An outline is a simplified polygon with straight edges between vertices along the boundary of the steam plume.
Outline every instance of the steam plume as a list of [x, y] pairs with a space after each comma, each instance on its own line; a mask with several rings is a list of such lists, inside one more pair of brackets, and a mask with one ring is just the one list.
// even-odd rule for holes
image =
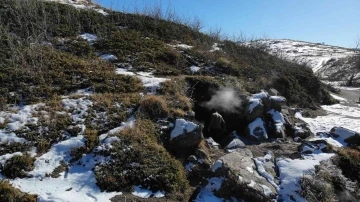
[[205, 106], [210, 109], [213, 108], [218, 109], [225, 112], [232, 113], [237, 113], [237, 107], [238, 109], [241, 105], [241, 98], [238, 96], [236, 91], [232, 89], [228, 88], [223, 88], [219, 90], [212, 96], [211, 100], [205, 103]]

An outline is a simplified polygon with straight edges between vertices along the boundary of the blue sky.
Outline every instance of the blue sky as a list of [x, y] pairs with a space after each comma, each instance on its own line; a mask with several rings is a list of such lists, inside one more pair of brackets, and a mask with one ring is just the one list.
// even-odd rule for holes
[[140, 10], [145, 7], [156, 5], [165, 8], [173, 8], [179, 16], [184, 16], [188, 18], [198, 17], [203, 23], [205, 27], [201, 30], [205, 32], [209, 29], [216, 29], [221, 28], [222, 33], [228, 36], [237, 36], [241, 33], [249, 38], [265, 38], [280, 39], [284, 38], [300, 40], [312, 42], [323, 42], [327, 44], [348, 47], [354, 47], [357, 38], [360, 37], [360, 0], [96, 0], [100, 5], [117, 10], [130, 12], [137, 8]]

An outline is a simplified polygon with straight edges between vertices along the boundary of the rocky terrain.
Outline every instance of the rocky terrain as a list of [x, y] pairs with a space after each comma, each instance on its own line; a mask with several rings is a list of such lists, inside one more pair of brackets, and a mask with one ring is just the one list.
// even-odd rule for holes
[[[193, 27], [149, 15], [129, 14], [112, 11], [84, 1], [0, 0], [0, 81], [0, 201], [40, 202], [103, 201], [312, 201], [358, 201], [360, 197], [359, 184], [360, 141], [359, 105], [355, 99], [359, 89], [348, 88], [338, 94], [330, 93], [312, 71], [298, 64], [270, 54], [258, 47], [245, 47], [230, 41], [223, 41], [199, 32]], [[210, 137], [207, 129], [213, 107], [223, 116], [227, 129], [222, 136]]]

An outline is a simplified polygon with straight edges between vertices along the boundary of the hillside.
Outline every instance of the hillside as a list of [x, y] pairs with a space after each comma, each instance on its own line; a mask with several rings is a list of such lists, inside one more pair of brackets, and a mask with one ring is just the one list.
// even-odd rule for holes
[[[358, 106], [342, 95], [330, 94], [312, 70], [303, 65], [277, 57], [257, 47], [248, 47], [199, 32], [197, 28], [158, 16], [123, 13], [109, 10], [85, 1], [0, 0], [0, 201], [40, 202], [139, 201], [284, 201], [295, 199], [299, 201], [318, 201], [325, 195], [340, 201], [345, 195], [350, 202], [359, 199], [359, 143]], [[219, 112], [224, 120], [219, 128], [210, 127], [214, 109]]]
[[281, 57], [287, 60], [296, 62], [301, 64], [303, 63], [309, 66], [320, 79], [334, 81], [347, 81], [355, 71], [355, 79], [360, 79], [360, 72], [355, 67], [359, 53], [351, 49], [317, 43], [312, 43], [308, 42], [284, 39], [274, 40], [268, 39], [270, 40], [258, 40], [251, 42], [243, 43], [246, 45], [262, 46], [268, 53]]

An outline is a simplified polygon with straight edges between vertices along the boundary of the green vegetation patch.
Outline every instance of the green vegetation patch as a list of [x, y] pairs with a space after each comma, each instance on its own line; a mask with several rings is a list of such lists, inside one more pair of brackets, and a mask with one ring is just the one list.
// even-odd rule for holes
[[33, 157], [31, 157], [31, 155], [27, 153], [26, 153], [22, 155], [16, 155], [11, 158], [8, 160], [6, 162], [3, 167], [2, 174], [8, 178], [13, 179], [18, 178], [16, 177], [22, 178], [26, 177], [28, 172], [34, 169], [34, 164], [35, 158]]
[[118, 136], [121, 140], [113, 145], [111, 157], [114, 161], [104, 165], [100, 165], [95, 171], [98, 186], [103, 190], [110, 191], [130, 191], [133, 185], [140, 185], [147, 188], [148, 187], [153, 191], [162, 190], [169, 193], [171, 192], [184, 191], [188, 188], [188, 183], [181, 163], [170, 155], [158, 142], [159, 131], [151, 121], [147, 120], [137, 120], [136, 125], [132, 128], [121, 131]]

